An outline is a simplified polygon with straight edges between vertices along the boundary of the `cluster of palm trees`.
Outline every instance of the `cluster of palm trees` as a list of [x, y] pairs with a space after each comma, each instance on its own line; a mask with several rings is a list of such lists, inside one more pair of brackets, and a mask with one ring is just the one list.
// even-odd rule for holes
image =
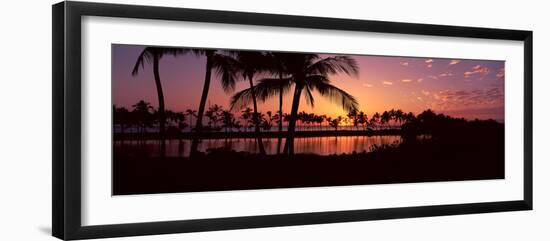
[[[130, 129], [134, 132], [140, 134], [144, 134], [148, 132], [148, 129], [154, 128], [160, 126], [161, 120], [162, 118], [160, 112], [153, 107], [150, 103], [141, 100], [133, 105], [131, 111], [123, 107], [117, 107], [113, 104], [113, 122], [119, 133], [123, 133]], [[166, 109], [163, 115], [165, 123], [165, 128], [169, 131], [175, 131], [179, 132], [189, 126], [186, 121], [187, 117], [191, 118], [196, 111], [188, 110], [185, 112], [176, 112]]]
[[[261, 122], [259, 118], [258, 101], [264, 102], [273, 97], [279, 96], [279, 113], [282, 113], [283, 97], [293, 86], [292, 103], [285, 145], [282, 152], [291, 156], [294, 152], [294, 139], [300, 100], [304, 94], [307, 104], [314, 106], [315, 101], [312, 94], [315, 91], [340, 105], [346, 111], [356, 110], [358, 106], [357, 100], [353, 96], [331, 84], [329, 75], [344, 73], [351, 76], [358, 76], [358, 64], [353, 58], [346, 56], [323, 57], [317, 54], [275, 52], [259, 51], [234, 51], [210, 49], [173, 48], [157, 47], [146, 47], [139, 55], [131, 74], [136, 76], [146, 63], [152, 64], [158, 100], [159, 133], [161, 140], [161, 156], [164, 156], [165, 148], [166, 115], [164, 97], [159, 69], [160, 59], [164, 56], [169, 55], [176, 56], [188, 54], [206, 57], [206, 64], [202, 94], [196, 116], [195, 133], [191, 148], [191, 156], [197, 154], [198, 145], [203, 129], [203, 120], [213, 73], [217, 76], [224, 90], [228, 93], [233, 93], [237, 81], [247, 81], [250, 87], [233, 94], [231, 101], [231, 109], [252, 104], [252, 116], [255, 132], [260, 133]], [[265, 151], [260, 135], [256, 135], [260, 154], [265, 155]], [[279, 129], [282, 130], [282, 115], [279, 115]], [[280, 150], [281, 139], [279, 139], [278, 154]]]
[[[326, 115], [319, 115], [302, 111], [297, 114], [297, 120], [300, 124], [296, 127], [301, 131], [337, 129], [343, 127], [347, 127], [347, 129], [364, 130], [382, 130], [395, 128], [399, 128], [402, 124], [411, 122], [416, 119], [415, 115], [411, 112], [405, 113], [399, 109], [392, 109], [381, 113], [376, 112], [370, 118], [362, 111], [351, 111], [345, 116], [330, 117]], [[290, 114], [286, 113], [281, 114], [268, 111], [266, 113], [258, 112], [255, 114], [251, 108], [247, 107], [240, 111], [237, 115], [229, 109], [224, 109], [224, 107], [215, 104], [208, 107], [204, 115], [207, 119], [207, 125], [203, 127], [203, 131], [248, 132], [258, 124], [262, 131], [273, 131], [274, 124], [287, 126], [289, 125], [281, 123], [290, 121]], [[130, 111], [123, 107], [118, 108], [114, 105], [114, 123], [119, 127], [118, 131], [123, 133], [128, 128], [134, 127], [136, 132], [145, 133], [150, 128], [159, 127], [161, 122], [159, 112], [149, 103], [142, 100], [132, 106], [134, 110]], [[192, 126], [193, 120], [197, 118], [197, 111], [188, 109], [184, 112], [176, 112], [169, 110], [165, 110], [166, 126], [167, 131], [180, 133], [186, 130], [193, 131], [194, 127]]]
[[375, 112], [369, 120], [368, 116], [364, 112], [360, 111], [351, 111], [347, 114], [347, 118], [343, 120], [356, 128], [362, 127], [366, 129], [367, 128], [378, 130], [381, 129], [388, 129], [398, 127], [405, 123], [411, 122], [417, 117], [411, 112], [406, 113], [399, 109], [390, 109], [392, 110], [382, 112], [382, 114]]

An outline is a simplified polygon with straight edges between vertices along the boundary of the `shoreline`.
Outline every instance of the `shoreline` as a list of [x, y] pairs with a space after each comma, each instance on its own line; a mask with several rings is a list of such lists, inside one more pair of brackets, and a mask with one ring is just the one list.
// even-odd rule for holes
[[[402, 131], [398, 129], [392, 129], [388, 130], [349, 130], [315, 131], [296, 131], [294, 137], [328, 137], [339, 136], [337, 137], [346, 136], [376, 136], [397, 135], [401, 135]], [[200, 139], [209, 139], [252, 138], [260, 137], [261, 138], [285, 138], [287, 134], [286, 130], [282, 132], [273, 131], [256, 133], [253, 131], [248, 132], [203, 132], [199, 138]], [[160, 138], [159, 133], [146, 133], [142, 134], [138, 133], [113, 133], [113, 140], [159, 140]], [[165, 139], [191, 139], [195, 138], [196, 133], [192, 132], [187, 132], [185, 133], [166, 133]]]

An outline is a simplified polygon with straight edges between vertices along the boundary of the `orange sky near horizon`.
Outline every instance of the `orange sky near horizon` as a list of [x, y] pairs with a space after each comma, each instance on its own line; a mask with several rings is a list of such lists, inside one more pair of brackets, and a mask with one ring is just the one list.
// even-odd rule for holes
[[[382, 112], [393, 108], [417, 114], [422, 111], [428, 109], [456, 117], [487, 119], [504, 120], [504, 61], [484, 60], [443, 59], [424, 57], [404, 57], [351, 55], [358, 63], [360, 70], [359, 77], [356, 78], [344, 75], [329, 76], [332, 84], [346, 91], [358, 100], [360, 110], [365, 112], [369, 117], [375, 112]], [[188, 55], [175, 57], [165, 55], [160, 62], [160, 74], [165, 97], [166, 108], [176, 111], [183, 111], [190, 108], [197, 109], [203, 86], [206, 58]], [[144, 47], [135, 45], [114, 45], [112, 55], [112, 90], [113, 104], [131, 109], [131, 105], [142, 99], [158, 107], [156, 92], [151, 65], [146, 65], [137, 76], [132, 76], [131, 72], [137, 58]], [[346, 113], [337, 103], [332, 103], [317, 93], [314, 93], [315, 107], [308, 106], [303, 97], [300, 103], [300, 111], [312, 112], [335, 117], [340, 115], [345, 117]], [[223, 91], [217, 77], [213, 76], [207, 105], [217, 104], [228, 108], [231, 94]], [[259, 104], [259, 110], [263, 112], [270, 111], [274, 112], [278, 110], [278, 100], [275, 98]], [[291, 95], [287, 94], [284, 99], [283, 112], [290, 113]], [[246, 82], [240, 81], [237, 85], [236, 91], [249, 87]]]

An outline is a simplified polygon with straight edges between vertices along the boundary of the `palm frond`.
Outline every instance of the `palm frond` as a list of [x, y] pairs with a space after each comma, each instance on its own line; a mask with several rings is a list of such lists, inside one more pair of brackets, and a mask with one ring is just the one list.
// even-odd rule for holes
[[144, 68], [145, 63], [150, 63], [154, 57], [161, 58], [166, 54], [168, 54], [174, 56], [185, 54], [191, 50], [189, 49], [180, 48], [158, 47], [146, 47], [141, 53], [136, 61], [136, 63], [132, 71], [132, 75], [134, 76], [138, 74], [140, 68]]
[[305, 91], [306, 89], [305, 95], [306, 103], [312, 107], [314, 107], [314, 99], [310, 89], [309, 86], [305, 86]]
[[263, 78], [265, 79], [258, 80], [255, 86], [255, 90], [257, 99], [263, 102], [267, 101], [268, 99], [279, 95], [282, 86], [283, 94], [289, 91], [292, 84], [291, 78], [285, 78], [281, 79], [275, 78]]
[[[287, 93], [290, 89], [292, 85], [291, 78], [275, 79], [277, 78], [266, 78], [258, 81], [254, 87], [255, 92], [257, 100], [264, 102], [273, 97], [278, 96], [282, 86], [283, 94]], [[253, 101], [251, 88], [247, 88], [236, 93], [231, 97], [230, 106], [232, 110], [237, 109], [241, 109], [252, 103]]]
[[157, 51], [159, 51], [161, 55], [167, 54], [171, 55], [175, 57], [179, 55], [182, 55], [187, 53], [191, 50], [190, 49], [180, 48], [157, 48]]
[[335, 74], [342, 72], [346, 74], [354, 77], [358, 77], [359, 73], [359, 68], [356, 60], [351, 57], [347, 56], [335, 56], [331, 57], [328, 57], [320, 60], [314, 63], [307, 68], [309, 73], [322, 75]]
[[232, 110], [241, 109], [253, 102], [252, 88], [247, 88], [236, 93], [231, 97], [230, 104], [230, 109]]
[[358, 102], [355, 97], [351, 95], [343, 90], [331, 84], [327, 77], [320, 75], [313, 75], [306, 77], [306, 85], [313, 90], [318, 91], [320, 95], [324, 97], [328, 97], [331, 102], [341, 105], [343, 109], [349, 112], [352, 111], [356, 111], [358, 108]]
[[149, 47], [147, 47], [141, 52], [137, 59], [131, 74], [133, 75], [131, 76], [135, 76], [139, 73], [139, 69], [141, 68], [144, 68], [145, 62], [148, 63], [150, 63], [153, 57]]
[[238, 63], [235, 59], [229, 56], [220, 54], [212, 54], [212, 65], [216, 72], [216, 73], [221, 79], [222, 88], [227, 92], [232, 92], [235, 88], [237, 71], [237, 67]]

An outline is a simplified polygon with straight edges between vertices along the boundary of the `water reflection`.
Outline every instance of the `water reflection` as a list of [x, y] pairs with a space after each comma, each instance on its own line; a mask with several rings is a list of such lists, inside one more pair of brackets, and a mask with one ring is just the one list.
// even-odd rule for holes
[[[386, 135], [384, 136], [357, 136], [335, 137], [308, 137], [295, 139], [295, 153], [311, 153], [321, 155], [337, 154], [368, 151], [375, 145], [392, 144], [401, 142], [401, 136], [397, 135]], [[223, 147], [238, 151], [257, 153], [257, 148], [256, 139], [248, 138], [242, 138], [238, 139], [214, 139], [202, 140], [199, 146], [199, 150], [203, 152], [210, 148], [218, 148]], [[144, 142], [132, 141], [117, 141], [114, 148], [121, 152], [128, 151], [137, 148], [153, 156], [159, 156], [159, 140], [148, 140]], [[184, 157], [189, 156], [191, 140], [166, 140], [166, 156], [171, 157]], [[267, 154], [276, 154], [278, 138], [265, 138], [263, 141]], [[284, 140], [281, 145], [284, 145]]]

